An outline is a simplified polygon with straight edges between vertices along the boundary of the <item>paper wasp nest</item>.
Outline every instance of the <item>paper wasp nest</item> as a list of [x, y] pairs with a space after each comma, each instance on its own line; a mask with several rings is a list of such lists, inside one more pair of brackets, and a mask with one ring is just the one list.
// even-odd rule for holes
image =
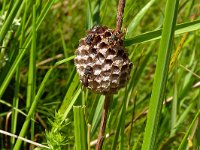
[[79, 46], [75, 52], [76, 57], [75, 58], [75, 65], [81, 81], [84, 86], [98, 93], [107, 94], [112, 94], [117, 92], [120, 88], [124, 87], [129, 79], [132, 66], [132, 64], [128, 57], [127, 53], [124, 50], [122, 36], [122, 34], [113, 32], [115, 31], [104, 26], [103, 27], [99, 26], [95, 26], [87, 32], [87, 36], [80, 40]]

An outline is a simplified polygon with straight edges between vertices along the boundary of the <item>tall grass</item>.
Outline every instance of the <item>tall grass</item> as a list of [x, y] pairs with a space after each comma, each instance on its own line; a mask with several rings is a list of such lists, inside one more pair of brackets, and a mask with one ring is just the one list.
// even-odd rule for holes
[[[92, 92], [82, 87], [73, 63], [74, 53], [80, 39], [84, 36], [86, 31], [95, 24], [106, 25], [111, 28], [115, 28], [117, 5], [116, 1], [97, 0], [99, 1], [89, 0], [84, 1], [51, 0], [45, 1], [23, 0], [5, 1], [0, 2], [0, 79], [0, 149], [31, 149], [42, 146], [47, 149], [94, 149], [96, 144], [104, 100], [104, 96]], [[200, 53], [198, 49], [200, 45], [199, 36], [200, 29], [199, 2], [195, 0], [187, 1], [170, 0], [164, 1], [149, 0], [139, 1], [126, 0], [126, 5], [124, 15], [123, 31], [126, 32], [124, 44], [134, 65], [128, 85], [115, 94], [110, 104], [103, 149], [177, 149], [198, 149], [200, 145], [200, 128], [199, 124], [200, 96], [199, 83], [200, 75]]]
[[159, 122], [162, 106], [162, 104], [164, 100], [166, 88], [170, 58], [172, 49], [172, 45], [175, 27], [178, 10], [179, 1], [172, 0], [168, 0], [166, 5], [165, 16], [163, 26], [162, 34], [161, 36], [161, 40], [158, 53], [158, 59], [156, 64], [156, 68], [154, 77], [154, 81], [152, 91], [147, 119], [147, 125], [146, 125], [144, 137], [142, 149], [144, 150], [147, 149], [155, 149], [156, 138], [158, 134], [157, 132], [158, 130]]

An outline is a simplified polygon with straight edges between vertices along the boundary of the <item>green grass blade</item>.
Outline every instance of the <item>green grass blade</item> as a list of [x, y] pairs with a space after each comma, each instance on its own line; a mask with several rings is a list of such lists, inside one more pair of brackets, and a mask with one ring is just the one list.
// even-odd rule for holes
[[[175, 126], [177, 119], [177, 109], [178, 105], [177, 107], [178, 101], [178, 92], [177, 88], [178, 90], [177, 79], [178, 79], [177, 75], [177, 71], [175, 69], [174, 77], [175, 75], [174, 80], [174, 88], [173, 93], [174, 91], [173, 96], [172, 106], [171, 115], [171, 128], [170, 135], [171, 137], [174, 136], [175, 132]], [[177, 70], [177, 63], [175, 67], [176, 67]]]
[[[27, 116], [25, 121], [20, 132], [19, 136], [24, 137], [28, 129], [31, 118], [33, 114], [34, 113], [37, 106], [38, 102], [40, 99], [45, 89], [45, 86], [53, 70], [53, 68], [51, 68], [46, 74], [43, 80], [37, 93], [32, 104]], [[22, 143], [22, 140], [18, 139], [17, 139], [16, 143], [13, 149], [14, 150], [19, 150]]]
[[0, 88], [0, 97], [1, 99], [3, 95], [5, 90], [7, 87], [15, 71], [15, 70], [17, 67], [22, 58], [26, 51], [26, 48], [21, 51], [20, 52], [17, 56], [9, 70], [6, 76], [5, 75], [5, 79], [4, 79], [2, 84]]
[[[20, 68], [18, 67], [16, 72], [15, 81], [16, 79], [15, 87], [15, 91], [13, 101], [13, 106], [12, 106], [13, 108], [12, 113], [11, 128], [11, 133], [15, 134], [17, 129], [17, 122], [18, 114], [17, 110], [13, 109], [16, 108], [18, 109], [19, 102], [19, 98], [18, 93], [19, 95], [20, 81]], [[11, 145], [14, 145], [15, 139], [16, 138], [11, 138]]]
[[155, 1], [156, 0], [150, 0], [141, 10], [137, 15], [131, 22], [128, 26], [127, 29], [127, 33], [126, 37], [131, 37], [133, 34], [135, 29], [140, 22], [141, 20], [144, 16], [151, 6]]
[[5, 12], [5, 11], [7, 0], [5, 0], [1, 3], [3, 3], [2, 6], [2, 11], [0, 12]]
[[130, 89], [135, 88], [138, 83], [139, 80], [149, 60], [151, 55], [152, 55], [152, 51], [154, 44], [151, 44], [148, 49], [145, 56], [144, 56], [142, 61], [138, 60], [140, 61], [136, 64], [135, 68], [136, 68], [134, 72], [133, 73], [130, 83], [129, 88], [128, 86], [128, 90], [132, 90]]
[[123, 102], [122, 110], [121, 117], [122, 119], [120, 123], [121, 124], [120, 127], [121, 127], [120, 132], [120, 142], [119, 149], [122, 150], [123, 150], [124, 144], [124, 140], [125, 134], [124, 136], [125, 123], [126, 113], [127, 101], [131, 98], [128, 98], [128, 94], [127, 89], [126, 87], [125, 94]]
[[55, 0], [48, 0], [48, 1], [42, 10], [40, 15], [37, 20], [37, 21], [36, 25], [37, 23], [36, 29], [37, 31], [43, 21], [45, 17], [49, 11]]
[[[36, 82], [36, 45], [37, 39], [36, 22], [36, 6], [34, 3], [33, 7], [33, 11], [32, 28], [32, 45], [30, 53], [29, 69], [28, 76], [28, 87], [27, 91], [28, 89], [27, 98], [28, 96], [27, 100], [28, 100], [26, 104], [27, 108], [31, 108], [30, 107], [33, 101], [35, 96]], [[35, 122], [31, 122], [31, 140], [34, 140], [35, 131], [34, 133], [35, 127]], [[34, 118], [34, 114], [33, 113], [32, 118]]]
[[88, 121], [88, 125], [89, 123], [91, 128], [92, 121], [97, 107], [98, 101], [99, 103], [99, 97], [101, 97], [96, 94], [93, 94], [92, 97], [93, 101], [94, 100], [92, 104], [88, 119], [87, 123]]
[[[32, 35], [31, 37], [31, 33], [27, 38], [23, 45], [23, 48], [17, 56], [9, 70], [1, 86], [0, 87], [0, 99], [2, 98], [3, 94], [9, 83], [19, 63], [23, 57], [31, 41]], [[37, 21], [36, 29], [37, 31], [39, 27], [47, 13], [46, 11], [48, 11], [51, 7], [54, 1], [55, 0], [50, 0], [52, 1], [48, 1], [43, 10], [41, 14], [38, 18]], [[1, 37], [1, 32], [0, 35]]]
[[94, 15], [93, 16], [94, 25], [96, 25], [100, 24], [100, 20], [101, 20], [100, 16], [100, 12], [101, 0], [97, 0], [95, 3], [94, 13], [93, 11]]
[[35, 77], [36, 73], [36, 9], [34, 5], [33, 10], [33, 14], [32, 31], [32, 46], [30, 51], [29, 64], [28, 78], [27, 93], [26, 107], [29, 108], [30, 108], [31, 105], [33, 101], [35, 94], [35, 93], [36, 75]]
[[[195, 80], [191, 77], [193, 77], [192, 72], [191, 74], [190, 72], [185, 75], [182, 85], [183, 84], [182, 86], [179, 94], [178, 97], [180, 99], [184, 98], [185, 94], [186, 96], [187, 91], [189, 91], [189, 90], [192, 86], [193, 83], [191, 81]], [[193, 72], [197, 65], [198, 64], [194, 62], [191, 67], [192, 67], [191, 70]]]
[[65, 58], [68, 58], [69, 56], [68, 51], [69, 51], [66, 45], [64, 37], [64, 34], [62, 33], [62, 29], [60, 29], [60, 35], [61, 37], [63, 50]]
[[93, 13], [92, 6], [91, 2], [92, 4], [91, 0], [85, 0], [87, 7], [86, 11], [87, 9], [86, 21], [87, 19], [86, 25], [86, 29], [90, 29], [93, 25]]
[[[197, 127], [195, 135], [196, 135], [197, 147], [200, 147], [200, 130], [199, 121], [198, 123], [198, 127]], [[199, 102], [198, 100], [197, 107], [200, 111], [200, 101]], [[200, 98], [200, 89], [198, 93], [198, 98]]]
[[115, 135], [114, 139], [112, 143], [112, 147], [111, 150], [115, 150], [117, 148], [117, 144], [120, 132], [120, 130], [122, 122], [122, 111], [124, 110], [121, 109], [119, 114], [120, 118], [117, 123], [117, 126]]
[[64, 59], [57, 62], [56, 62], [55, 66], [57, 66], [65, 63], [69, 61], [74, 59], [75, 57], [76, 56], [71, 56], [69, 57]]
[[86, 123], [84, 115], [84, 108], [79, 106], [74, 106], [73, 109], [74, 115], [74, 119], [75, 141], [75, 146], [77, 150], [87, 150], [87, 134]]
[[183, 123], [187, 115], [192, 111], [194, 105], [192, 102], [184, 111], [184, 113], [183, 111], [181, 115], [174, 126], [174, 130], [176, 131], [177, 129], [181, 124], [182, 123]]
[[119, 115], [119, 121], [117, 122], [117, 126], [113, 142], [112, 143], [112, 148], [110, 149], [114, 150], [118, 147], [117, 146], [118, 139], [120, 139], [119, 145], [119, 149], [121, 150], [124, 149], [125, 143], [125, 136], [124, 132], [125, 128], [125, 121], [126, 117], [127, 103], [128, 105], [130, 98], [131, 100], [130, 95], [132, 94], [128, 95], [127, 87], [125, 90], [125, 93], [123, 99], [123, 103], [121, 108], [119, 112], [120, 112]]
[[28, 115], [19, 109], [15, 107], [14, 107], [9, 103], [4, 100], [1, 100], [0, 98], [0, 103], [7, 106], [8, 107], [9, 107], [15, 110], [19, 113], [25, 116], [26, 116]]
[[[162, 29], [158, 29], [160, 30], [157, 30], [149, 32], [144, 33], [133, 38], [129, 38], [125, 40], [125, 44], [126, 46], [130, 46], [138, 43], [143, 43], [159, 39], [161, 38], [161, 33]], [[200, 28], [200, 20], [195, 20], [195, 21], [183, 23], [176, 26], [176, 28], [175, 35], [179, 35], [187, 32], [191, 32], [197, 30], [199, 30]]]
[[187, 139], [191, 130], [194, 125], [196, 120], [199, 116], [200, 114], [200, 109], [196, 114], [191, 124], [190, 125], [190, 126], [185, 135], [182, 141], [181, 142], [180, 146], [179, 146], [178, 150], [185, 150], [187, 146]]
[[[15, 76], [16, 81], [15, 88], [15, 92], [13, 100], [13, 104], [14, 110], [13, 108], [12, 114], [11, 133], [15, 134], [16, 133], [17, 125], [18, 111], [15, 109], [18, 109], [19, 100], [19, 96], [20, 82], [20, 62], [16, 70], [16, 78]], [[25, 1], [25, 11], [22, 18], [21, 36], [20, 45], [21, 48], [25, 40], [25, 27], [26, 19], [28, 11], [27, 6], [27, 1]], [[15, 140], [15, 138], [11, 138], [11, 144], [13, 147]], [[22, 49], [18, 50], [21, 51], [21, 50]], [[20, 12], [19, 10], [18, 12]]]
[[17, 0], [14, 4], [14, 5], [11, 10], [11, 11], [8, 16], [0, 31], [0, 43], [1, 45], [3, 41], [12, 23], [18, 11], [23, 0]]
[[96, 131], [101, 118], [101, 114], [104, 102], [104, 98], [105, 100], [104, 96], [101, 96], [98, 101], [98, 102], [94, 115], [92, 122], [91, 134], [91, 138], [95, 133]]
[[79, 96], [81, 92], [81, 88], [80, 87], [74, 95], [73, 98], [69, 104], [66, 108], [67, 108], [65, 112], [64, 113], [62, 119], [63, 117], [63, 122], [67, 117], [67, 116], [72, 108], [74, 104], [78, 98], [78, 96]]
[[147, 118], [147, 125], [146, 125], [144, 137], [142, 146], [142, 150], [151, 150], [155, 148], [155, 146], [157, 134], [159, 120], [162, 107], [162, 103], [164, 99], [167, 80], [168, 74], [168, 69], [170, 58], [172, 47], [172, 41], [174, 33], [174, 30], [176, 22], [177, 13], [179, 1], [177, 0], [168, 0], [166, 5], [165, 16], [163, 27], [162, 36], [159, 49], [158, 56], [157, 64], [154, 79], [153, 88], [151, 97], [150, 101], [149, 110]]
[[67, 110], [65, 109], [68, 108], [71, 102], [73, 94], [77, 88], [79, 84], [79, 78], [77, 73], [76, 73], [70, 85], [70, 87], [69, 87], [67, 92], [61, 105], [59, 109], [59, 112], [63, 113]]
[[133, 150], [137, 150], [137, 146], [138, 146], [142, 137], [142, 134], [139, 134], [136, 141], [133, 146], [132, 149]]

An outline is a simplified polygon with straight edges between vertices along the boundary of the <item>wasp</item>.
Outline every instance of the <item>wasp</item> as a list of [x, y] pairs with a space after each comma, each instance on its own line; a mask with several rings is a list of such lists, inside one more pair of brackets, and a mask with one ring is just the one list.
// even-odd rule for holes
[[82, 80], [83, 85], [86, 87], [88, 87], [88, 80], [91, 76], [92, 72], [92, 67], [90, 66], [86, 66], [85, 70], [84, 71], [84, 76]]
[[110, 43], [114, 43], [113, 42], [118, 40], [118, 38], [116, 34], [112, 34], [110, 38], [108, 38], [108, 42]]
[[111, 43], [116, 42], [114, 41], [118, 42], [116, 41], [121, 41], [123, 36], [124, 36], [124, 33], [119, 32], [111, 34], [111, 37], [109, 37], [108, 42]]
[[86, 39], [86, 43], [90, 45], [91, 45], [94, 39], [94, 35], [91, 34], [87, 36]]

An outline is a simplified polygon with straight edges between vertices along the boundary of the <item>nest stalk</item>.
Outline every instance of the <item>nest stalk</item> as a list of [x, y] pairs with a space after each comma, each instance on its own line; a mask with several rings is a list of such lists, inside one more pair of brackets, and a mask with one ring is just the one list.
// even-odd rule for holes
[[[106, 126], [109, 110], [110, 101], [112, 96], [110, 95], [105, 95], [104, 107], [103, 109], [101, 121], [98, 137], [98, 140], [96, 146], [96, 150], [101, 150], [103, 145], [104, 139], [106, 137], [104, 137]], [[123, 19], [124, 9], [126, 0], [119, 0], [118, 3], [117, 15], [116, 24], [115, 33], [120, 32], [121, 30]]]

